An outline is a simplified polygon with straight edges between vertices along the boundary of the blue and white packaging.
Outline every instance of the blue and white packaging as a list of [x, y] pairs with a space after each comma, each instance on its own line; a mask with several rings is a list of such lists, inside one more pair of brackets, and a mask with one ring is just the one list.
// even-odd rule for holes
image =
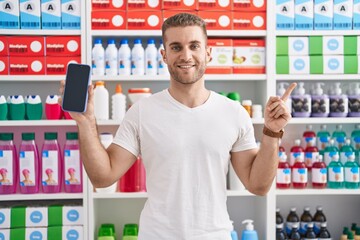
[[10, 240], [10, 229], [0, 229], [0, 240]]
[[295, 29], [298, 30], [313, 30], [314, 12], [314, 7], [313, 0], [295, 0]]
[[292, 30], [294, 29], [295, 17], [294, 0], [276, 0], [276, 29], [279, 30]]
[[20, 28], [19, 19], [20, 12], [19, 7], [19, 3], [18, 1], [8, 0], [0, 0], [0, 29], [18, 29]]
[[[0, 208], [0, 230], [3, 229], [9, 228], [11, 227], [10, 223], [11, 225], [11, 209], [9, 208]], [[0, 240], [2, 240], [1, 237]]]
[[25, 221], [26, 227], [47, 227], [48, 225], [48, 214], [47, 207], [27, 207], [26, 210]]
[[309, 74], [310, 72], [310, 57], [308, 56], [289, 56], [289, 74]]
[[61, 0], [41, 0], [41, 23], [42, 29], [61, 29]]
[[80, 25], [81, 25], [80, 21], [81, 13], [80, 8], [81, 3], [80, 0], [61, 0], [62, 18], [62, 29], [80, 29]]
[[353, 3], [353, 29], [359, 30], [360, 28], [360, 0], [354, 0]]
[[288, 53], [289, 55], [293, 55], [300, 56], [298, 55], [304, 56], [309, 55], [309, 38], [307, 37], [288, 37]]
[[40, 29], [41, 6], [40, 0], [20, 0], [20, 28], [23, 29]]
[[340, 55], [329, 55], [325, 56], [324, 54], [323, 59], [323, 68], [324, 66], [323, 73], [326, 74], [343, 74], [344, 72], [344, 56]]
[[64, 226], [77, 225], [83, 225], [83, 206], [63, 206], [63, 224]]
[[41, 227], [43, 228], [26, 228], [25, 233], [25, 239], [35, 240], [39, 239], [40, 240], [47, 240], [47, 228]]
[[81, 226], [63, 226], [62, 229], [62, 239], [70, 240], [74, 239], [79, 240], [83, 240], [83, 227]]
[[334, 30], [347, 30], [352, 29], [353, 11], [353, 0], [334, 0], [334, 26]]
[[333, 5], [333, 0], [314, 0], [314, 29], [317, 30], [332, 30], [333, 28], [333, 14], [334, 10]]
[[323, 36], [323, 55], [343, 55], [344, 53], [344, 36]]

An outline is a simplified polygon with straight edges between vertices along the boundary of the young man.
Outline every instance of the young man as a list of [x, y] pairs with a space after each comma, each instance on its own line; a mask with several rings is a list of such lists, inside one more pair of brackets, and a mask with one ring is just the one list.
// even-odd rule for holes
[[82, 159], [87, 172], [94, 186], [99, 187], [109, 186], [120, 178], [135, 161], [137, 156], [141, 154], [146, 169], [148, 198], [140, 218], [139, 240], [230, 240], [231, 225], [226, 206], [226, 176], [230, 159], [237, 174], [247, 189], [254, 194], [263, 195], [267, 193], [273, 181], [277, 167], [278, 142], [283, 129], [291, 117], [284, 104], [296, 84], [291, 85], [283, 97], [271, 97], [265, 108], [265, 125], [260, 150], [255, 143], [253, 127], [249, 115], [240, 104], [205, 88], [204, 79], [205, 68], [211, 57], [211, 50], [207, 45], [207, 38], [205, 22], [197, 16], [182, 13], [166, 19], [162, 27], [165, 50], [162, 51], [163, 60], [167, 63], [170, 74], [170, 84], [169, 88], [140, 101], [129, 109], [110, 147], [106, 150], [100, 145], [93, 109], [93, 87], [89, 88], [88, 110], [82, 114], [70, 113], [78, 126]]

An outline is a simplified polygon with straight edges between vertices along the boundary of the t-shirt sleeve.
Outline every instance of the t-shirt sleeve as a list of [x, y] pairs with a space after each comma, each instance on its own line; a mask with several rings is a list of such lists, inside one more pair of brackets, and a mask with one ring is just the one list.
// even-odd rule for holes
[[137, 103], [132, 106], [131, 107], [127, 112], [117, 131], [113, 140], [113, 143], [118, 145], [124, 148], [136, 156], [140, 155], [140, 151], [139, 128], [139, 104]]
[[246, 110], [241, 106], [240, 105], [239, 112], [239, 132], [238, 138], [237, 140], [233, 145], [231, 152], [237, 152], [256, 148], [258, 147], [256, 143], [253, 125], [250, 117]]

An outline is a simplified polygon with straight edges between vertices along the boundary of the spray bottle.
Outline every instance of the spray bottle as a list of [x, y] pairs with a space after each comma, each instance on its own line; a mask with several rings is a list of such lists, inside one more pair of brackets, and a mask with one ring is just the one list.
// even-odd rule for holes
[[329, 113], [329, 99], [328, 95], [324, 94], [324, 92], [321, 86], [325, 85], [323, 84], [325, 83], [316, 83], [315, 86], [314, 93], [312, 96], [312, 100], [311, 117], [328, 117]]
[[350, 88], [350, 89], [348, 97], [348, 116], [351, 117], [360, 117], [360, 83], [357, 82], [352, 84], [349, 86], [354, 86]]
[[298, 89], [296, 90], [296, 94], [292, 96], [292, 116], [295, 117], [310, 117], [311, 113], [311, 97], [310, 95], [306, 93], [304, 86], [304, 82], [299, 82]]
[[340, 87], [341, 82], [336, 82], [334, 85], [334, 89], [332, 89], [330, 96], [330, 112], [329, 116], [332, 117], [346, 117], [348, 114], [348, 98], [346, 95], [342, 94], [342, 90]]
[[246, 229], [242, 232], [242, 236], [241, 240], [258, 240], [258, 236], [256, 231], [254, 229], [253, 220], [248, 219], [243, 221], [242, 220], [242, 224], [246, 224]]
[[[285, 87], [287, 87], [289, 84], [285, 82], [280, 82], [282, 83], [278, 83], [277, 96], [282, 97], [286, 90]], [[285, 105], [288, 109], [290, 113], [291, 112], [292, 106], [292, 101], [290, 97], [286, 100]]]

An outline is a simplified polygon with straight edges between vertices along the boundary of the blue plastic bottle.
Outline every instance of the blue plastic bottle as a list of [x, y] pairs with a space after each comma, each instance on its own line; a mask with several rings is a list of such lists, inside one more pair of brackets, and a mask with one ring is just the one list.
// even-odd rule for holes
[[234, 225], [232, 220], [231, 222], [232, 223], [231, 238], [233, 240], [238, 240], [238, 235], [236, 231], [234, 229]]
[[250, 219], [242, 221], [242, 224], [246, 224], [246, 229], [242, 232], [242, 236], [241, 240], [258, 240], [258, 236], [256, 231], [254, 229], [253, 220], [248, 220]]

